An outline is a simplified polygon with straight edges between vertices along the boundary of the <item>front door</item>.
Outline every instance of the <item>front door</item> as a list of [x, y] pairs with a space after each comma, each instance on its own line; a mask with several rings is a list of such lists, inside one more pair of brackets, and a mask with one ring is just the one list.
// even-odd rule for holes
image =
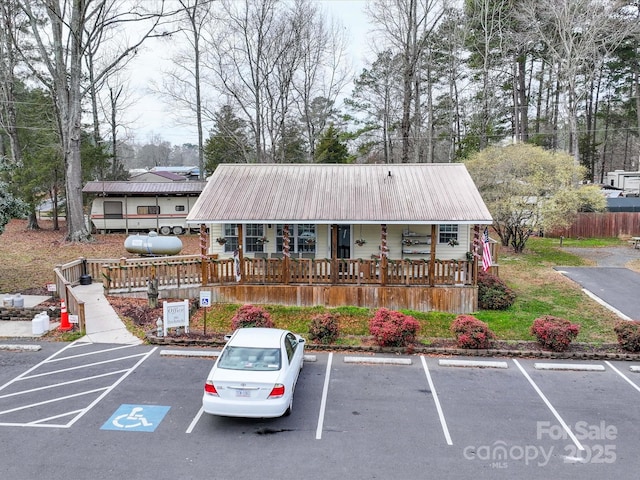
[[351, 225], [338, 225], [337, 257], [337, 258], [341, 258], [348, 259], [352, 256], [350, 254], [351, 236]]

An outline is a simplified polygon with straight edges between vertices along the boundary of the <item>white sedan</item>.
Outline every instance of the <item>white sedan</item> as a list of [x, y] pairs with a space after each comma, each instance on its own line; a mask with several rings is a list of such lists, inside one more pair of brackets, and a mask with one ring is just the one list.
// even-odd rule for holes
[[235, 417], [253, 417], [258, 418], [277, 417], [290, 414], [292, 409], [294, 391], [303, 362], [305, 339], [289, 331], [272, 328], [239, 328], [232, 334], [207, 377], [204, 388], [203, 403], [204, 412], [215, 415]]

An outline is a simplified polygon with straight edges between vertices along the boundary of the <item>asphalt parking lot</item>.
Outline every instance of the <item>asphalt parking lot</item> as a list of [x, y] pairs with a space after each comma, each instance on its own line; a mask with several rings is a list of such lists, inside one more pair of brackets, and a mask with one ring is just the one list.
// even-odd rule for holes
[[419, 356], [375, 357], [400, 363], [372, 363], [351, 355], [309, 352], [297, 386], [292, 416], [277, 419], [250, 420], [213, 417], [200, 412], [202, 385], [214, 358], [179, 356], [156, 347], [91, 344], [42, 344], [42, 350], [32, 352], [0, 351], [0, 454], [7, 479], [118, 478], [154, 479], [173, 478], [351, 479], [496, 478], [626, 478], [638, 468], [640, 376], [634, 363], [601, 361], [552, 363], [539, 360], [498, 358], [460, 367], [453, 358]]

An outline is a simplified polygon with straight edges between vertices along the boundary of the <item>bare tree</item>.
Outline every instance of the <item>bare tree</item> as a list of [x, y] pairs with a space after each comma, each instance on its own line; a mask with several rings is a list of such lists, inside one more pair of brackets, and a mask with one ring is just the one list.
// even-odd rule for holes
[[589, 85], [605, 59], [629, 34], [629, 25], [622, 22], [613, 2], [597, 0], [525, 0], [518, 6], [523, 25], [528, 25], [531, 31], [544, 45], [551, 64], [556, 67], [555, 73], [561, 89], [564, 93], [564, 109], [569, 127], [569, 150], [578, 165], [580, 161], [578, 130], [578, 115], [580, 104], [587, 94]]
[[7, 0], [0, 3], [0, 121], [0, 127], [9, 136], [10, 158], [14, 164], [19, 164], [21, 160], [21, 153], [17, 125], [16, 94], [15, 88], [17, 61], [14, 43], [20, 33], [18, 27], [18, 8], [13, 0]]
[[[402, 107], [403, 111], [401, 123], [402, 149], [401, 161], [405, 163], [417, 158], [419, 150], [421, 124], [416, 124], [416, 118], [420, 118], [421, 100], [420, 94], [421, 86], [421, 80], [418, 72], [424, 67], [422, 63], [429, 39], [445, 12], [447, 0], [374, 0], [368, 12], [372, 20], [384, 36], [386, 43], [382, 48], [393, 47], [402, 57], [403, 97]], [[410, 156], [410, 143], [413, 138], [414, 155]]]
[[301, 57], [300, 70], [294, 79], [293, 84], [299, 98], [297, 104], [299, 112], [305, 127], [306, 137], [309, 148], [309, 159], [313, 159], [315, 155], [315, 146], [320, 134], [323, 130], [334, 111], [336, 101], [348, 81], [349, 72], [344, 66], [344, 60], [347, 48], [347, 40], [343, 30], [340, 25], [331, 20], [325, 19], [312, 2], [300, 3], [300, 10], [302, 17], [307, 19], [300, 36], [301, 47], [300, 51]]
[[204, 152], [204, 118], [212, 118], [212, 112], [208, 111], [202, 88], [204, 82], [201, 65], [204, 53], [203, 48], [208, 33], [205, 27], [210, 23], [212, 28], [216, 28], [215, 22], [212, 22], [212, 8], [215, 0], [178, 0], [180, 7], [180, 13], [177, 17], [177, 32], [166, 36], [166, 40], [174, 40], [175, 37], [184, 39], [186, 42], [171, 59], [172, 67], [165, 71], [161, 82], [152, 82], [151, 90], [163, 96], [171, 101], [174, 108], [173, 115], [181, 123], [185, 118], [189, 125], [193, 124], [191, 115], [195, 114], [199, 150], [198, 157], [199, 173], [201, 180], [205, 175]]
[[[107, 28], [123, 28], [122, 34], [118, 37], [124, 43], [110, 45], [111, 60], [103, 65], [100, 70], [94, 73], [93, 82], [98, 82], [131, 55], [150, 36], [158, 35], [155, 30], [163, 17], [164, 2], [127, 2], [116, 0], [76, 0], [72, 2], [57, 0], [19, 0], [19, 6], [28, 18], [35, 52], [27, 51], [28, 44], [17, 46], [32, 73], [51, 91], [56, 104], [62, 149], [65, 161], [65, 177], [67, 208], [67, 239], [71, 241], [85, 241], [91, 237], [84, 220], [82, 196], [82, 179], [80, 149], [82, 126], [82, 102], [88, 90], [84, 69], [88, 46], [96, 44], [87, 36], [97, 36]], [[139, 26], [134, 39], [126, 43], [125, 24]], [[148, 5], [159, 8], [153, 12], [147, 9]]]

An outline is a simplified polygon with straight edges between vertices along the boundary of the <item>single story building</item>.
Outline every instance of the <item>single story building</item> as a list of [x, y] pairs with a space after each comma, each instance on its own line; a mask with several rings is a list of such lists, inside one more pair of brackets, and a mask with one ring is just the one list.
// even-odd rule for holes
[[425, 311], [434, 310], [468, 313], [477, 309], [477, 286], [476, 281], [481, 229], [492, 223], [492, 218], [465, 166], [454, 164], [345, 165], [339, 164], [222, 164], [217, 167], [187, 217], [187, 223], [209, 233], [202, 254], [217, 256], [204, 282], [218, 301], [338, 306], [349, 305]]

